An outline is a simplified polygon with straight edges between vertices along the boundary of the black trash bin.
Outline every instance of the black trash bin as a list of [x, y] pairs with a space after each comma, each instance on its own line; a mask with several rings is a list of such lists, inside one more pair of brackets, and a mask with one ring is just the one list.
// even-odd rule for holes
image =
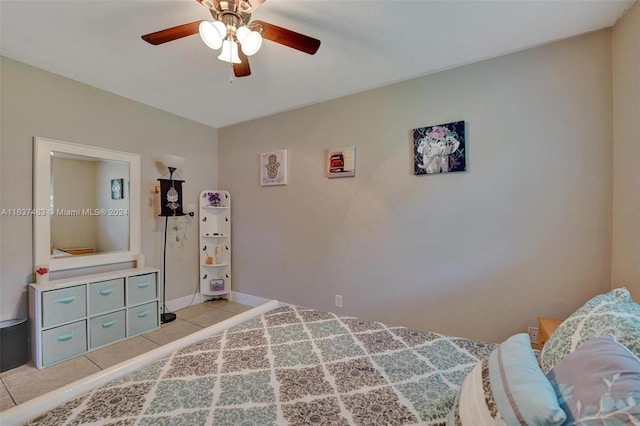
[[26, 318], [24, 319], [16, 319], [0, 321], [0, 373], [9, 370], [24, 364], [28, 361], [28, 322]]

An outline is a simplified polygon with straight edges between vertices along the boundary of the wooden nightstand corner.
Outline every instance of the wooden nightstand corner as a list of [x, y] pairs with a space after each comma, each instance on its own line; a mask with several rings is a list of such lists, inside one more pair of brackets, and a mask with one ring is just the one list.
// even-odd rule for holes
[[538, 336], [538, 343], [540, 350], [551, 336], [556, 329], [564, 321], [556, 319], [543, 317], [538, 317], [538, 329], [539, 327]]

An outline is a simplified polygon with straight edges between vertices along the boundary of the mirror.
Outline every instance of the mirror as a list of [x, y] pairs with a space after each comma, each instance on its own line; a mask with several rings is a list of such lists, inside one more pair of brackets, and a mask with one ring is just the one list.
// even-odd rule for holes
[[51, 271], [94, 266], [135, 260], [139, 250], [139, 209], [140, 203], [139, 182], [140, 164], [139, 155], [36, 137], [34, 143], [34, 259], [36, 265], [48, 265]]

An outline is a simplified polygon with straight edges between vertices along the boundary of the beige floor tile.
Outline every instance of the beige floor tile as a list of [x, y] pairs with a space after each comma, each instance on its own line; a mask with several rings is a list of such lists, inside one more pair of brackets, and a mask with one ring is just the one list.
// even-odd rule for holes
[[210, 309], [210, 311], [189, 319], [188, 321], [192, 323], [196, 324], [201, 327], [207, 327], [231, 317], [237, 314], [227, 311], [220, 309]]
[[210, 300], [203, 302], [203, 304], [211, 307], [220, 308], [232, 302], [226, 299], [212, 299], [214, 300]]
[[39, 371], [31, 361], [27, 363], [13, 369], [0, 373], [0, 379], [5, 380], [10, 380]]
[[238, 314], [249, 310], [253, 308], [253, 307], [241, 304], [234, 302], [229, 302], [228, 304], [220, 308], [220, 309], [224, 310]]
[[215, 300], [208, 301], [202, 304], [206, 305], [227, 311], [236, 313], [240, 313], [248, 310], [253, 307], [245, 305], [239, 303], [223, 299]]
[[0, 411], [2, 411], [13, 407], [16, 405], [13, 400], [3, 383], [0, 383]]
[[194, 317], [210, 311], [215, 308], [205, 303], [198, 303], [200, 304], [193, 305], [176, 311], [177, 317], [183, 319], [187, 320]]
[[137, 336], [93, 351], [85, 355], [102, 369], [105, 369], [124, 361], [132, 358], [159, 347], [160, 345], [142, 336]]
[[15, 378], [9, 378], [3, 381], [11, 395], [17, 404], [23, 403], [38, 396], [100, 371], [100, 368], [83, 355], [64, 362], [39, 370], [35, 373]]
[[173, 322], [162, 325], [160, 329], [154, 330], [143, 335], [146, 338], [160, 345], [168, 343], [195, 332], [203, 328], [193, 323], [178, 318]]

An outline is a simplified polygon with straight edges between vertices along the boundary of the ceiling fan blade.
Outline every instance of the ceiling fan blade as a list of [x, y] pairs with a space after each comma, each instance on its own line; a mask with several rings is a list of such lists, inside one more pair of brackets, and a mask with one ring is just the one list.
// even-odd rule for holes
[[253, 25], [259, 25], [263, 27], [262, 37], [272, 41], [312, 55], [316, 53], [320, 45], [320, 40], [268, 23], [258, 20], [250, 22]]
[[235, 77], [243, 77], [251, 75], [251, 71], [250, 69], [248, 57], [238, 48], [238, 55], [242, 63], [234, 63], [233, 68]]
[[193, 35], [199, 32], [199, 25], [202, 21], [200, 20], [155, 32], [148, 34], [142, 36], [142, 39], [151, 44], [156, 45], [162, 44], [168, 42], [185, 37]]

